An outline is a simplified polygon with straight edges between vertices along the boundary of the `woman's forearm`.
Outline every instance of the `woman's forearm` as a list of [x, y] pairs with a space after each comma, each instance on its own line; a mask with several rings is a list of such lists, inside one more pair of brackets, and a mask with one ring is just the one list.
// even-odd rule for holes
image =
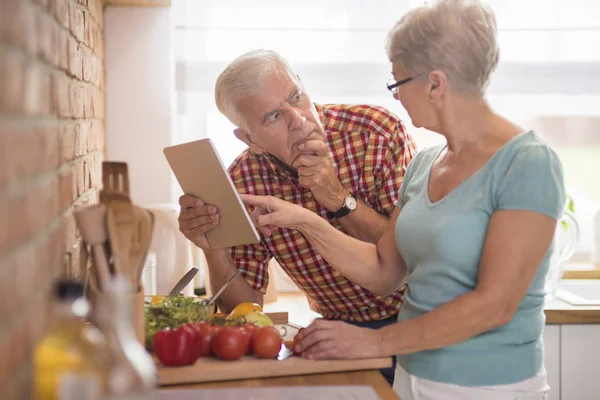
[[379, 330], [381, 355], [409, 354], [415, 352], [440, 348], [458, 343], [507, 323], [504, 305], [481, 292], [473, 291], [460, 296], [453, 300], [420, 317], [388, 326]]
[[364, 242], [349, 236], [334, 228], [325, 220], [316, 216], [297, 227], [299, 229], [319, 254], [336, 270], [353, 282], [376, 294], [386, 295], [398, 289], [403, 281], [402, 270], [399, 266], [389, 266], [384, 263], [378, 251], [378, 246], [371, 243]]

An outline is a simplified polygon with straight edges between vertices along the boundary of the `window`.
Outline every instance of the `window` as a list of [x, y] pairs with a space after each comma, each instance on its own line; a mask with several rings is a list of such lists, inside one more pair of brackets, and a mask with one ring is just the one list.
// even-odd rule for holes
[[[400, 104], [392, 99], [384, 85], [391, 71], [385, 54], [384, 41], [387, 31], [408, 8], [424, 3], [420, 0], [308, 0], [301, 1], [257, 0], [251, 2], [239, 0], [179, 0], [174, 2], [177, 100], [177, 129], [179, 142], [205, 137], [212, 138], [227, 165], [246, 147], [232, 135], [233, 126], [215, 109], [213, 93], [216, 77], [233, 58], [252, 48], [272, 48], [288, 59], [303, 80], [314, 101], [321, 102], [371, 103], [387, 107], [403, 118], [420, 148], [441, 142], [443, 138], [435, 133], [415, 129]], [[600, 2], [587, 0], [555, 0], [486, 0], [496, 13], [498, 22], [501, 62], [488, 91], [488, 99], [496, 110], [524, 127], [534, 129], [554, 147], [563, 162], [568, 192], [575, 202], [575, 210], [582, 229], [579, 257], [588, 258], [591, 245], [591, 216], [600, 203], [600, 180], [594, 171], [600, 171], [600, 20]]]

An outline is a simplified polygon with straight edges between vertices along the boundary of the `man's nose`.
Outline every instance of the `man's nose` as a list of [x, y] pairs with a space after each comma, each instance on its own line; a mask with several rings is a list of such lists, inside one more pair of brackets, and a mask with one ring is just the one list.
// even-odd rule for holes
[[291, 108], [289, 127], [290, 127], [290, 130], [297, 130], [302, 129], [306, 120], [306, 117], [298, 110], [294, 108]]

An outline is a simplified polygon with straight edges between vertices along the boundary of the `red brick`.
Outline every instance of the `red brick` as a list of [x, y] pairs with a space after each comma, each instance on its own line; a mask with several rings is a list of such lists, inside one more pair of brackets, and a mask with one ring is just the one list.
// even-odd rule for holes
[[73, 118], [82, 118], [85, 116], [83, 92], [84, 88], [83, 86], [75, 81], [69, 81], [69, 95], [70, 113]]
[[81, 53], [80, 46], [75, 39], [69, 36], [69, 71], [70, 75], [81, 79], [82, 72], [81, 57]]
[[0, 93], [3, 93], [0, 97], [0, 113], [13, 114], [18, 114], [22, 113], [24, 106], [25, 69], [26, 62], [21, 55], [11, 51], [6, 51], [0, 58]]
[[32, 306], [36, 313], [34, 318], [31, 318], [30, 322], [29, 341], [34, 349], [47, 332], [49, 328], [50, 317], [51, 313], [51, 306], [52, 302], [50, 294], [50, 290], [47, 289], [42, 292], [37, 292], [35, 302]]
[[11, 264], [15, 272], [15, 280], [17, 301], [22, 304], [27, 304], [28, 300], [30, 300], [32, 295], [31, 288], [37, 288], [42, 281], [41, 277], [37, 273], [47, 267], [39, 263], [39, 261], [36, 257], [36, 247], [29, 245], [19, 249], [13, 253]]
[[47, 9], [49, 4], [49, 0], [35, 0], [37, 3], [41, 5], [42, 9], [46, 10]]
[[54, 281], [61, 273], [64, 266], [64, 238], [59, 228], [55, 228], [49, 235], [48, 245], [47, 250], [48, 257], [50, 270], [48, 271], [49, 275], [47, 279], [50, 282]]
[[[14, 316], [14, 311], [19, 307], [16, 301], [16, 286], [15, 271], [14, 266], [5, 261], [4, 263], [0, 263], [0, 293], [2, 293], [0, 304], [0, 321], [9, 321], [11, 313]], [[0, 387], [2, 380], [2, 359], [6, 357], [0, 357]], [[0, 354], [6, 354], [6, 353], [0, 350]], [[0, 210], [0, 214], [1, 216], [4, 210]], [[0, 343], [0, 349], [2, 346]]]
[[59, 209], [62, 211], [66, 211], [77, 197], [76, 179], [74, 178], [73, 169], [69, 169], [67, 172], [60, 176], [59, 181], [59, 190], [60, 194]]
[[84, 43], [92, 49], [94, 48], [95, 42], [95, 34], [96, 24], [88, 10], [85, 14], [84, 38]]
[[0, 3], [0, 38], [12, 44], [25, 49], [31, 54], [35, 54], [37, 46], [37, 41], [38, 33], [36, 27], [35, 15], [37, 7], [28, 1], [16, 0], [2, 0]]
[[78, 245], [77, 228], [74, 216], [72, 212], [70, 212], [66, 215], [65, 215], [61, 221], [61, 228], [63, 232], [64, 246], [64, 252], [70, 252]]
[[56, 6], [55, 8], [56, 12], [55, 14], [58, 21], [63, 27], [69, 29], [69, 8], [70, 0], [56, 0]]
[[64, 74], [60, 73], [55, 73], [52, 77], [52, 98], [53, 112], [61, 118], [67, 118], [71, 116], [70, 109], [69, 84], [69, 80]]
[[95, 58], [92, 53], [92, 51], [85, 47], [82, 47], [82, 62], [83, 80], [87, 82], [92, 82], [92, 75], [94, 66]]
[[46, 8], [45, 8], [48, 13], [53, 16], [56, 15], [57, 1], [58, 0], [40, 0], [45, 3], [46, 3]]
[[55, 169], [58, 165], [58, 152], [57, 148], [58, 136], [57, 122], [50, 120], [35, 124], [5, 123], [0, 126], [0, 143], [2, 147], [2, 154], [3, 165], [0, 169], [0, 185], [29, 177], [35, 174]]
[[76, 192], [78, 197], [82, 195], [85, 191], [84, 171], [83, 160], [77, 160], [75, 163], [75, 174], [77, 185], [77, 192]]
[[102, 30], [103, 29], [100, 29], [96, 31], [96, 34], [94, 50], [94, 51], [97, 57], [101, 59], [104, 59], [104, 34]]
[[37, 25], [39, 32], [38, 37], [39, 43], [38, 48], [38, 52], [42, 59], [54, 66], [58, 66], [60, 62], [59, 45], [59, 27], [56, 21], [50, 15], [40, 12], [37, 15]]
[[103, 92], [96, 89], [92, 93], [92, 99], [93, 103], [92, 106], [93, 112], [93, 116], [98, 119], [104, 119], [105, 115], [105, 108], [104, 104], [105, 98]]
[[59, 29], [58, 42], [58, 49], [59, 65], [60, 69], [68, 73], [70, 65], [69, 64], [69, 33], [63, 29]]
[[69, 161], [75, 158], [75, 130], [76, 122], [65, 122], [61, 124], [59, 131], [59, 140], [60, 156], [59, 160], [62, 162]]
[[0, 254], [5, 252], [31, 240], [50, 224], [50, 223], [58, 214], [58, 181], [55, 177], [45, 182], [41, 182], [27, 191], [26, 193], [6, 198], [0, 199], [0, 209], [7, 213], [4, 217], [3, 223], [6, 227], [4, 232], [0, 231]]
[[28, 115], [49, 115], [52, 113], [51, 98], [51, 75], [50, 71], [39, 63], [30, 63], [26, 68], [25, 72], [24, 105], [24, 112]]
[[[10, 343], [8, 339], [8, 332], [0, 336], [0, 353], [3, 357], [0, 357], [0, 398], [10, 398], [5, 390], [7, 390], [12, 377], [12, 368], [9, 357], [7, 356], [10, 352]], [[9, 298], [5, 295], [6, 299]], [[7, 321], [4, 318], [3, 321]]]
[[75, 153], [76, 157], [80, 157], [88, 153], [88, 137], [90, 134], [91, 126], [89, 122], [82, 122], [76, 124], [75, 129]]
[[31, 384], [32, 370], [32, 366], [31, 357], [28, 357], [25, 363], [21, 365], [15, 375], [15, 390], [14, 394], [16, 399], [23, 400], [33, 400], [33, 385]]
[[96, 94], [96, 88], [89, 84], [88, 84], [83, 87], [82, 95], [83, 94], [84, 116], [84, 117], [89, 118], [94, 117], [95, 113], [95, 100], [94, 98]]
[[103, 9], [102, 0], [88, 0], [88, 7], [90, 14], [95, 21], [101, 28], [103, 25]]
[[85, 17], [84, 12], [74, 3], [70, 3], [70, 9], [69, 13], [70, 17], [70, 29], [74, 37], [80, 42], [84, 42], [84, 35]]
[[10, 355], [12, 368], [19, 368], [25, 363], [30, 352], [29, 345], [29, 337], [27, 333], [28, 330], [27, 325], [27, 318], [21, 316], [20, 320], [12, 333]]

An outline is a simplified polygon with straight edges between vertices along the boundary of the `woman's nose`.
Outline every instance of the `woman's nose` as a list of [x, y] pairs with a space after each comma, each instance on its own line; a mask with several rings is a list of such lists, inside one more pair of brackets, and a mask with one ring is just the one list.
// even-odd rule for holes
[[394, 91], [392, 94], [394, 99], [397, 100], [399, 100], [397, 91]]

